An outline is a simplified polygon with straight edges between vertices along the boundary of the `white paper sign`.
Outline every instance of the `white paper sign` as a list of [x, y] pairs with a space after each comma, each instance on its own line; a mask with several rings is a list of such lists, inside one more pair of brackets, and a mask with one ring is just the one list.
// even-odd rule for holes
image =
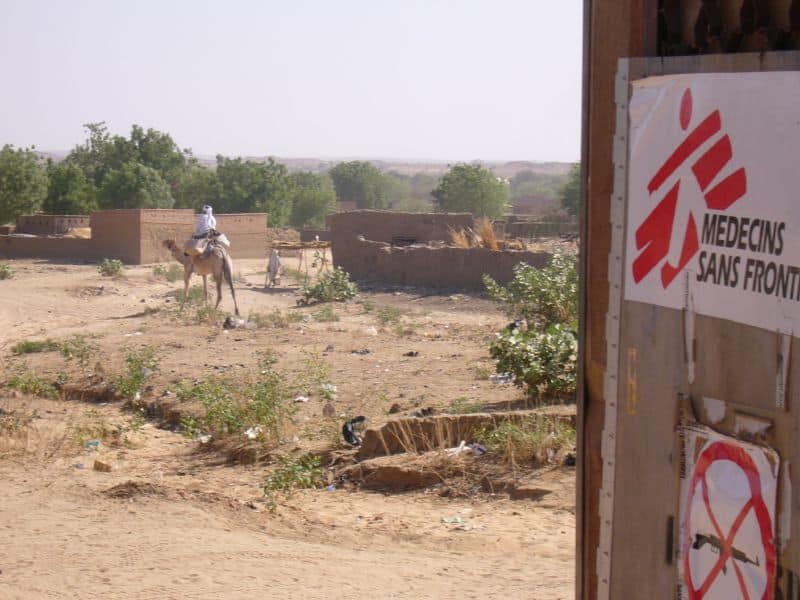
[[699, 313], [790, 334], [800, 322], [800, 103], [800, 72], [773, 72], [769, 73], [702, 74], [655, 77], [634, 81], [630, 106], [629, 175], [626, 244], [625, 299], [678, 309], [688, 307]]
[[774, 596], [777, 557], [775, 535], [775, 520], [779, 459], [774, 451], [718, 434], [703, 426], [682, 427], [684, 442], [684, 474], [681, 483], [678, 577], [679, 597], [683, 600], [730, 600], [736, 598], [771, 600]]

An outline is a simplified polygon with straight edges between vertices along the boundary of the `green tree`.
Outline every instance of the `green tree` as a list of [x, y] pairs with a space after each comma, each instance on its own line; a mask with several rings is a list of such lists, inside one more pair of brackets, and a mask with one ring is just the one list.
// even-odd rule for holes
[[39, 210], [47, 192], [47, 178], [45, 169], [40, 163], [39, 157], [33, 149], [23, 148], [15, 149], [10, 145], [4, 145], [0, 152], [0, 224], [12, 221], [22, 214], [29, 214]]
[[42, 207], [47, 214], [69, 214], [86, 215], [97, 209], [97, 191], [92, 183], [85, 175], [82, 169], [76, 165], [67, 162], [55, 163], [50, 161], [47, 168], [48, 186], [47, 194]]
[[265, 163], [244, 161], [240, 158], [234, 159], [218, 156], [216, 173], [220, 183], [221, 195], [215, 209], [219, 212], [257, 212], [262, 211], [268, 213], [270, 225], [283, 226], [288, 221], [291, 211], [293, 196], [293, 185], [285, 165], [278, 163], [271, 158]]
[[118, 169], [112, 170], [107, 173], [99, 190], [99, 203], [102, 208], [128, 209], [139, 208], [173, 208], [174, 200], [171, 195], [169, 186], [155, 169], [130, 160]]
[[331, 178], [326, 174], [317, 174], [309, 172], [297, 172], [290, 176], [293, 186], [293, 196], [292, 209], [289, 223], [295, 227], [324, 227], [326, 215], [336, 211], [336, 197]]
[[98, 189], [102, 186], [109, 172], [122, 169], [123, 165], [135, 162], [156, 170], [164, 181], [172, 186], [176, 184], [186, 164], [186, 152], [182, 152], [169, 135], [150, 128], [145, 131], [140, 125], [133, 125], [129, 139], [119, 135], [111, 136], [104, 121], [84, 125], [89, 137], [83, 144], [76, 146], [65, 160], [80, 167], [86, 176]]
[[331, 169], [329, 173], [333, 181], [338, 201], [355, 201], [358, 208], [363, 209], [380, 209], [387, 208], [389, 199], [388, 186], [384, 175], [371, 163], [364, 161], [341, 162]]
[[175, 199], [175, 208], [191, 208], [195, 210], [206, 204], [217, 207], [222, 191], [219, 179], [215, 170], [195, 163], [184, 169], [173, 189], [173, 195]]
[[567, 213], [573, 216], [577, 216], [580, 209], [581, 168], [580, 163], [574, 163], [571, 168], [568, 175], [567, 181], [561, 189], [559, 194], [562, 206]]
[[442, 178], [439, 184], [432, 193], [438, 204], [439, 210], [447, 212], [469, 212], [478, 217], [499, 217], [505, 212], [508, 201], [508, 192], [507, 185], [495, 176], [493, 172], [479, 165], [459, 164], [452, 167]]

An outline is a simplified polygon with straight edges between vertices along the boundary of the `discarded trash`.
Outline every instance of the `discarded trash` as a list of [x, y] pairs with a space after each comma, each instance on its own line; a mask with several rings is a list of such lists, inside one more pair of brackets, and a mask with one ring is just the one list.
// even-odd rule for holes
[[415, 350], [411, 350], [413, 351], [409, 351], [403, 354], [403, 356], [408, 357], [415, 357], [419, 356], [419, 352]]
[[245, 326], [245, 321], [239, 318], [235, 318], [229, 315], [225, 320], [223, 324], [223, 329], [228, 330], [232, 329], [236, 329]]
[[334, 484], [331, 484], [325, 487], [326, 491], [335, 491], [336, 487]]
[[211, 441], [212, 437], [210, 434], [197, 434], [196, 438], [201, 444], [205, 444]]
[[84, 445], [85, 449], [90, 450], [98, 450], [101, 443], [101, 441], [99, 440], [93, 439], [95, 440], [89, 440], [84, 443]]
[[301, 395], [294, 398], [294, 402], [297, 403], [304, 403], [309, 401], [309, 397]]
[[324, 417], [331, 418], [335, 417], [336, 413], [335, 408], [332, 403], [326, 403], [326, 404], [323, 408], [322, 413]]
[[410, 415], [414, 417], [421, 418], [431, 416], [435, 413], [435, 409], [432, 407], [428, 407], [424, 408], [419, 408], [413, 411]]
[[138, 336], [142, 335], [142, 332], [140, 331], [136, 331], [138, 332], [135, 332], [124, 334], [124, 337]]
[[72, 466], [77, 469], [84, 469], [85, 467], [86, 466], [82, 463], [76, 463], [72, 465]]
[[459, 446], [451, 448], [445, 450], [445, 453], [449, 455], [457, 455], [461, 454], [465, 452], [471, 452], [471, 448], [467, 447], [466, 442], [462, 440], [459, 445]]
[[486, 452], [486, 448], [482, 445], [477, 443], [467, 444], [462, 440], [459, 446], [451, 448], [445, 450], [445, 453], [452, 456], [459, 455], [465, 453], [470, 453], [478, 456], [483, 456]]
[[320, 387], [324, 395], [335, 395], [337, 392], [337, 385], [330, 383], [323, 383]]
[[368, 348], [361, 348], [363, 349], [354, 350], [351, 352], [352, 354], [363, 355], [367, 355], [372, 353], [372, 351]]
[[485, 455], [487, 451], [486, 447], [481, 444], [477, 443], [472, 443], [474, 444], [470, 444], [470, 446], [473, 452], [476, 456], [480, 456]]
[[244, 434], [248, 439], [253, 440], [257, 439], [262, 432], [262, 428], [259, 426], [254, 426], [247, 429]]
[[452, 517], [442, 517], [441, 520], [442, 524], [463, 525], [465, 522], [463, 518], [459, 516], [454, 516]]
[[360, 436], [358, 434], [357, 430], [361, 428], [366, 421], [366, 417], [362, 416], [358, 416], [345, 422], [342, 427], [342, 434], [345, 441], [349, 444], [355, 446], [360, 446], [362, 441]]
[[497, 373], [489, 376], [489, 381], [494, 384], [504, 384], [513, 382], [514, 376], [510, 373]]
[[369, 326], [365, 331], [366, 334], [371, 336], [375, 336], [379, 335], [377, 330], [374, 326]]
[[112, 472], [112, 464], [98, 460], [95, 460], [93, 466], [93, 470], [100, 472]]

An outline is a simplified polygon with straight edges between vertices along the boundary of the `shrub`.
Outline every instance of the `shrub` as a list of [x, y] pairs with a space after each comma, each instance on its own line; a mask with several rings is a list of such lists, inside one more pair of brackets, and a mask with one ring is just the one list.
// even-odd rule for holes
[[326, 305], [312, 315], [317, 322], [336, 322], [340, 320], [340, 318], [331, 305]]
[[546, 267], [539, 270], [521, 262], [514, 269], [514, 279], [506, 286], [501, 286], [486, 275], [484, 281], [490, 298], [501, 304], [511, 318], [524, 320], [528, 327], [507, 328], [499, 332], [490, 346], [490, 354], [495, 359], [497, 372], [514, 374], [516, 385], [526, 387], [529, 395], [556, 394], [574, 394], [577, 362], [577, 298], [578, 282], [576, 257], [556, 253]]
[[125, 358], [126, 368], [124, 372], [114, 380], [113, 385], [116, 392], [127, 398], [133, 398], [137, 393], [141, 392], [145, 382], [152, 374], [159, 370], [159, 360], [153, 347], [145, 346], [138, 350], [130, 351]]
[[24, 340], [17, 343], [11, 348], [12, 354], [17, 355], [55, 351], [60, 349], [61, 347], [59, 343], [50, 339], [42, 341]]
[[21, 371], [14, 375], [6, 384], [8, 388], [17, 390], [25, 394], [49, 398], [57, 397], [57, 390], [54, 385], [28, 371]]
[[323, 472], [321, 457], [308, 455], [297, 457], [283, 455], [279, 457], [279, 466], [268, 476], [264, 485], [264, 493], [272, 510], [276, 507], [276, 497], [279, 492], [289, 495], [296, 489], [302, 489], [313, 488], [320, 484]]
[[289, 310], [284, 313], [279, 309], [275, 308], [272, 312], [265, 314], [251, 311], [248, 315], [247, 321], [259, 329], [270, 327], [277, 328], [288, 328], [291, 324], [304, 321], [305, 317], [302, 313]]
[[120, 275], [123, 269], [123, 263], [119, 260], [106, 258], [101, 261], [97, 268], [98, 271], [101, 275], [109, 277]]
[[536, 330], [522, 331], [518, 329], [512, 331], [504, 330], [498, 333], [496, 339], [490, 347], [490, 354], [496, 360], [497, 372], [513, 374], [517, 385], [526, 387], [530, 395], [547, 393], [554, 394], [571, 394], [575, 393], [578, 346], [576, 333], [570, 327], [560, 324], [553, 324], [543, 331]]
[[344, 301], [355, 297], [358, 293], [358, 287], [349, 278], [349, 274], [339, 267], [336, 267], [333, 271], [323, 274], [319, 279], [317, 283], [311, 286], [304, 286], [302, 292], [302, 296], [298, 301], [298, 305], [306, 305], [318, 302]]
[[71, 338], [61, 343], [59, 347], [61, 354], [67, 361], [76, 360], [82, 369], [85, 369], [88, 365], [92, 356], [96, 352], [96, 347], [90, 343], [86, 341], [86, 336], [80, 335], [76, 335]]
[[541, 465], [550, 462], [563, 450], [573, 448], [576, 442], [576, 432], [572, 426], [559, 419], [544, 415], [532, 415], [519, 421], [506, 421], [494, 428], [479, 430], [476, 434], [476, 439], [485, 445], [488, 451], [498, 456], [502, 461], [515, 466], [519, 463]]
[[14, 275], [14, 271], [10, 265], [6, 264], [0, 264], [0, 280], [11, 279]]
[[577, 323], [578, 299], [577, 257], [563, 254], [555, 254], [548, 265], [541, 270], [521, 262], [514, 267], [514, 277], [506, 287], [500, 285], [488, 276], [484, 274], [484, 281], [489, 297], [503, 306], [510, 318], [526, 320], [529, 328], [544, 327], [552, 323]]
[[275, 360], [268, 356], [264, 356], [259, 363], [261, 373], [255, 382], [244, 388], [238, 387], [226, 379], [210, 378], [194, 384], [181, 383], [174, 388], [179, 399], [183, 401], [192, 400], [199, 401], [205, 412], [200, 416], [194, 417], [183, 422], [184, 431], [193, 435], [203, 430], [218, 437], [241, 433], [250, 427], [261, 427], [262, 437], [274, 443], [278, 441], [281, 433], [295, 412], [294, 405], [288, 401], [290, 389], [283, 375], [274, 369]]
[[169, 267], [159, 264], [158, 264], [153, 267], [152, 272], [153, 276], [157, 278], [162, 278], [173, 283], [182, 279], [184, 274], [184, 269], [180, 266], [176, 264], [170, 264]]

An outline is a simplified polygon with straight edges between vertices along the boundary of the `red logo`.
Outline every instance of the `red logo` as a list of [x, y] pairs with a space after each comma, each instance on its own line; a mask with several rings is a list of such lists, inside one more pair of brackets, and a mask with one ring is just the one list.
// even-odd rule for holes
[[[695, 216], [690, 210], [682, 242], [678, 264], [674, 266], [666, 259], [670, 250], [676, 211], [680, 194], [681, 178], [679, 178], [663, 194], [660, 201], [637, 229], [635, 235], [636, 247], [640, 252], [633, 263], [633, 280], [638, 283], [664, 260], [661, 270], [661, 285], [666, 289], [679, 273], [699, 250], [699, 240]], [[704, 198], [707, 208], [719, 211], [726, 210], [747, 192], [747, 182], [744, 168], [740, 168], [710, 188], [712, 182], [733, 157], [731, 142], [728, 135], [724, 134], [694, 161], [691, 170]], [[648, 184], [649, 195], [660, 192], [669, 178], [681, 167], [691, 159], [704, 144], [721, 132], [721, 118], [719, 110], [714, 110], [688, 134], [657, 171]], [[686, 131], [690, 125], [692, 114], [692, 100], [691, 89], [684, 91], [680, 106], [679, 119], [681, 129]]]
[[[755, 580], [764, 579], [765, 585], [760, 600], [772, 600], [777, 560], [777, 551], [772, 531], [772, 521], [764, 499], [761, 480], [755, 463], [742, 447], [720, 441], [713, 443], [703, 451], [697, 461], [690, 484], [684, 528], [686, 535], [682, 543], [684, 578], [689, 600], [701, 600], [707, 597], [720, 597], [711, 591], [731, 566], [743, 599], [751, 598], [748, 591]], [[719, 523], [709, 496], [708, 469], [717, 461], [725, 461], [741, 469], [747, 480], [749, 497], [741, 498], [744, 502], [727, 531]], [[691, 520], [694, 497], [697, 492], [702, 494], [703, 504], [713, 528], [708, 534], [693, 534]], [[760, 540], [760, 548], [738, 548], [737, 536], [750, 513], [754, 515]], [[718, 558], [702, 573], [692, 571], [702, 569], [704, 562], [699, 556], [693, 556], [691, 550], [707, 546], [717, 546], [715, 552]]]

